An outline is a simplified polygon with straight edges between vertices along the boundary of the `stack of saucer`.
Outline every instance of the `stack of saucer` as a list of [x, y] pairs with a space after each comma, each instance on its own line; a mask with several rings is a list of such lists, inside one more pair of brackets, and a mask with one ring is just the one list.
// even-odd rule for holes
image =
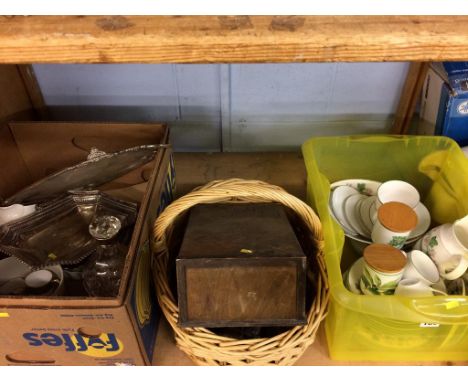
[[417, 217], [417, 225], [411, 232], [406, 240], [406, 244], [410, 244], [415, 242], [422, 237], [429, 227], [431, 222], [430, 214], [426, 207], [419, 201], [419, 195], [414, 187], [407, 183], [399, 180], [394, 180], [382, 183], [376, 181], [361, 179], [350, 179], [332, 183], [329, 203], [329, 209], [333, 217], [343, 229], [346, 236], [353, 240], [368, 244], [372, 243], [371, 234], [377, 219], [377, 210], [382, 204], [393, 201], [401, 202], [411, 206]]
[[[453, 294], [466, 295], [465, 285], [468, 282], [468, 275], [466, 278], [466, 283], [464, 283], [459, 279], [449, 282], [447, 288], [444, 283], [444, 279], [438, 276], [436, 268], [427, 255], [420, 251], [415, 250], [408, 253], [401, 251], [401, 254], [410, 259], [401, 276], [404, 281], [396, 294], [405, 295], [411, 295], [416, 296], [421, 293], [421, 290], [414, 290], [414, 279], [422, 279], [417, 281], [423, 281], [426, 286], [423, 292], [430, 295], [432, 293], [436, 295]], [[369, 281], [364, 281], [365, 275], [365, 258], [360, 256], [343, 275], [343, 281], [345, 288], [355, 294], [362, 295], [378, 295], [393, 294], [393, 291], [389, 293], [376, 291], [369, 285]], [[402, 292], [402, 286], [405, 286], [405, 291]], [[407, 285], [411, 282], [411, 288]], [[430, 285], [431, 291], [427, 290]], [[398, 288], [399, 284], [394, 287]]]

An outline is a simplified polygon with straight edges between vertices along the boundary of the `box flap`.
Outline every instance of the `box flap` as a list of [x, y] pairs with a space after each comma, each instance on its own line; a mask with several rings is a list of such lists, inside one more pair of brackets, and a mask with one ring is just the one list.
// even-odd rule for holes
[[447, 75], [448, 81], [453, 92], [459, 95], [466, 93], [468, 93], [468, 62], [444, 62], [443, 67]]

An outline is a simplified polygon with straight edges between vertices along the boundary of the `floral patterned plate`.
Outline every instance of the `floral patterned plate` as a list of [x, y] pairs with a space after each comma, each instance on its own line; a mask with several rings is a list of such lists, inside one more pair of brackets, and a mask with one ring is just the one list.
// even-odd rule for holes
[[332, 191], [339, 186], [347, 185], [355, 189], [361, 194], [368, 196], [372, 196], [377, 195], [377, 191], [379, 187], [382, 183], [377, 181], [370, 180], [364, 179], [346, 179], [348, 180], [343, 180], [335, 182], [330, 185], [330, 188]]
[[375, 196], [379, 187], [382, 183], [380, 182], [364, 179], [348, 179], [335, 182], [330, 185], [331, 192], [329, 202], [329, 210], [332, 216], [337, 223], [343, 228], [345, 235], [350, 238], [359, 242], [370, 244], [372, 243], [370, 237], [366, 237], [359, 234], [350, 229], [349, 224], [345, 221], [339, 218], [340, 213], [335, 213], [334, 208], [337, 209], [337, 207], [332, 204], [333, 200], [334, 192], [338, 187], [344, 186], [348, 186], [352, 188], [362, 195], [367, 196]]

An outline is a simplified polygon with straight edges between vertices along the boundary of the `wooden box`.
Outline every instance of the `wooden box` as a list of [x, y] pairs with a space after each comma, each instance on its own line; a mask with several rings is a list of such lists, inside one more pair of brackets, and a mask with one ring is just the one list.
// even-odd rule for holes
[[275, 203], [229, 203], [227, 204], [200, 204], [191, 209], [185, 233], [176, 262], [179, 314], [179, 325], [184, 326], [219, 327], [272, 326], [292, 326], [306, 323], [305, 306], [306, 258], [290, 224], [283, 206]]

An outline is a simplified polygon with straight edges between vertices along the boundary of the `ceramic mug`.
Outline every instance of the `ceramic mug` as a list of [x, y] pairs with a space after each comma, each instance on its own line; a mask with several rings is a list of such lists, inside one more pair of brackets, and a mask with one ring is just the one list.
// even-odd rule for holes
[[399, 202], [389, 202], [380, 206], [377, 212], [377, 218], [374, 224], [371, 235], [372, 241], [376, 243], [388, 244], [396, 248], [401, 249], [410, 235], [412, 230], [417, 226], [417, 217], [414, 211], [408, 206]]
[[429, 255], [437, 266], [441, 276], [448, 280], [453, 280], [462, 276], [468, 269], [468, 215], [452, 224], [444, 224], [434, 228], [420, 239], [416, 246]]
[[403, 279], [415, 279], [419, 280], [428, 285], [436, 284], [440, 280], [439, 272], [437, 267], [430, 257], [423, 252], [418, 250], [413, 250], [407, 254], [408, 261], [403, 273]]
[[406, 182], [399, 180], [391, 180], [381, 184], [377, 191], [377, 196], [376, 205], [377, 209], [382, 205], [386, 203], [393, 202], [399, 202], [407, 205], [412, 208], [414, 208], [419, 204], [420, 198], [419, 192], [417, 190], [414, 186]]
[[445, 295], [447, 294], [437, 289], [433, 288], [426, 283], [419, 279], [409, 278], [405, 279], [402, 279], [399, 283], [395, 290], [395, 295], [405, 296], [412, 297], [426, 297], [435, 295], [433, 294]]
[[386, 227], [382, 225], [378, 218], [374, 225], [371, 236], [373, 243], [380, 243], [392, 245], [393, 247], [401, 249], [403, 247], [411, 232], [412, 231], [399, 232], [395, 232], [386, 228]]
[[401, 271], [392, 273], [379, 271], [370, 266], [365, 260], [363, 264], [362, 276], [360, 280], [360, 288], [363, 293], [369, 295], [392, 295], [399, 282], [402, 278], [403, 274], [403, 268]]
[[363, 273], [361, 279], [361, 289], [364, 288], [367, 290], [362, 290], [364, 294], [385, 295], [389, 295], [393, 294], [398, 284], [402, 278], [403, 271], [395, 273], [388, 273], [380, 272], [374, 269], [364, 262]]
[[35, 211], [35, 205], [26, 206], [19, 204], [15, 204], [5, 207], [0, 207], [0, 226], [7, 223], [21, 218], [31, 214]]

